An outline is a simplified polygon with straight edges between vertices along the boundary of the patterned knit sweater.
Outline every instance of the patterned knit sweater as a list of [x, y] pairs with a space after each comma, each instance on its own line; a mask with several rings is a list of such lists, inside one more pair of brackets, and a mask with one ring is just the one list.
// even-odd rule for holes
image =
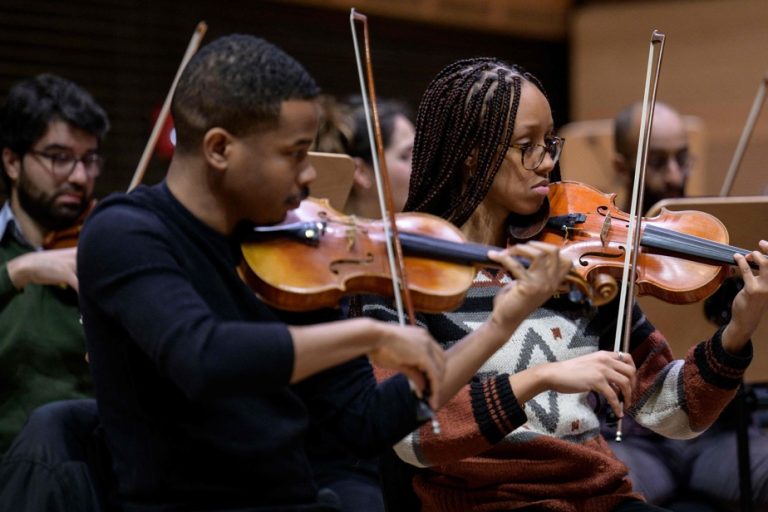
[[[435, 436], [427, 424], [406, 437], [394, 448], [401, 459], [421, 469], [412, 483], [425, 512], [497, 511], [533, 506], [536, 510], [601, 512], [612, 510], [620, 501], [641, 498], [632, 491], [626, 468], [614, 455], [599, 433], [599, 422], [588, 393], [563, 394], [548, 390], [519, 405], [509, 383], [508, 375], [539, 364], [570, 359], [602, 349], [611, 350], [616, 326], [616, 303], [598, 309], [554, 298], [526, 319], [502, 348], [482, 366], [470, 383], [437, 413], [443, 431]], [[738, 356], [728, 354], [722, 347], [719, 333], [692, 348], [684, 360], [674, 360], [666, 341], [635, 306], [630, 351], [638, 369], [632, 407], [627, 411], [641, 424], [671, 438], [692, 438], [706, 429], [735, 394], [742, 375], [751, 360], [751, 344]], [[479, 271], [463, 305], [455, 312], [420, 316], [420, 321], [446, 349], [485, 321], [492, 308], [493, 296], [510, 280], [506, 272]], [[396, 315], [387, 303], [367, 300], [363, 314], [392, 321]]]

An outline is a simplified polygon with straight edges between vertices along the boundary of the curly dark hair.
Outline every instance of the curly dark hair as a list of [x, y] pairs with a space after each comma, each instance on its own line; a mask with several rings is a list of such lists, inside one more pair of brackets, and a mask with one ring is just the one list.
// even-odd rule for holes
[[[45, 133], [50, 122], [54, 120], [62, 120], [96, 137], [101, 141], [108, 131], [110, 126], [107, 114], [88, 92], [70, 80], [51, 74], [42, 74], [20, 82], [12, 87], [0, 111], [0, 148], [10, 148], [17, 156], [23, 156]], [[10, 190], [10, 180], [3, 165], [0, 160], [1, 176], [7, 190]]]
[[[425, 212], [440, 216], [459, 226], [465, 223], [489, 191], [511, 141], [521, 94], [521, 85], [524, 80], [533, 83], [546, 95], [543, 86], [537, 78], [520, 67], [495, 58], [472, 58], [458, 61], [446, 67], [433, 79], [423, 96], [417, 112], [416, 131], [409, 195], [404, 210]], [[471, 171], [467, 171], [467, 161], [471, 156], [474, 161]]]
[[181, 75], [172, 103], [172, 113], [177, 134], [177, 152], [192, 151], [200, 142], [207, 131], [214, 127], [221, 127], [238, 136], [276, 125], [283, 101], [295, 99], [303, 100], [316, 98], [321, 91], [314, 80], [302, 65], [275, 45], [254, 36], [235, 34], [218, 39], [205, 46], [191, 59]]

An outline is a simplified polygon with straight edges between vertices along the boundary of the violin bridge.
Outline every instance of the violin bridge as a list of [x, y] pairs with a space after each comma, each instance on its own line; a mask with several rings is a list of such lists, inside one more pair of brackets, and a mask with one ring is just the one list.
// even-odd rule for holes
[[347, 243], [347, 252], [351, 252], [354, 247], [356, 240], [356, 235], [355, 230], [351, 229], [348, 229], [346, 233]]
[[606, 241], [610, 230], [611, 224], [611, 218], [610, 214], [607, 214], [603, 223], [600, 234], [600, 237], [602, 245], [606, 245]]
[[347, 251], [350, 252], [352, 251], [355, 245], [356, 241], [357, 228], [356, 227], [356, 221], [354, 216], [351, 216], [345, 232], [347, 243]]

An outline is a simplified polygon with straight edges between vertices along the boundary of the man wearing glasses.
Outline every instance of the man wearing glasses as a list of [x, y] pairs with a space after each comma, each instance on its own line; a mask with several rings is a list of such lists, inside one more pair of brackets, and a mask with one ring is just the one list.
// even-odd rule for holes
[[43, 74], [16, 84], [10, 91], [0, 110], [0, 147], [2, 151], [1, 175], [8, 199], [0, 210], [0, 454], [6, 451], [31, 411], [39, 405], [56, 400], [86, 397], [91, 391], [90, 376], [84, 356], [84, 338], [77, 302], [76, 248], [46, 250], [44, 240], [55, 232], [72, 226], [80, 221], [92, 198], [95, 180], [102, 168], [103, 160], [99, 152], [101, 141], [110, 126], [107, 115], [87, 92], [72, 82], [51, 74]]
[[[657, 101], [654, 111], [653, 128], [650, 135], [646, 169], [645, 187], [642, 211], [647, 211], [652, 206], [663, 199], [684, 197], [685, 188], [694, 160], [689, 150], [688, 138], [683, 119], [672, 107]], [[642, 103], [637, 102], [620, 112], [615, 119], [614, 143], [615, 147], [614, 166], [618, 173], [627, 180], [627, 203], [631, 202], [637, 147], [640, 129]]]

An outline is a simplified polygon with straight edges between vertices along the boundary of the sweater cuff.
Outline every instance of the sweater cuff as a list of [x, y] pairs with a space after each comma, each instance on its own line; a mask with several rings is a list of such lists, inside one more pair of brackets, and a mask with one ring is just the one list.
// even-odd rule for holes
[[0, 267], [0, 305], [8, 301], [16, 295], [17, 295], [23, 291], [18, 289], [12, 284], [7, 268], [7, 264], [3, 263]]
[[735, 355], [726, 351], [722, 345], [722, 334], [726, 326], [722, 326], [715, 334], [709, 342], [700, 343], [694, 350], [694, 359], [702, 377], [709, 384], [725, 389], [735, 389], [740, 385], [744, 372], [752, 360], [753, 350], [751, 340], [747, 343], [741, 353]]
[[491, 444], [501, 441], [507, 434], [527, 421], [526, 415], [514, 394], [509, 381], [509, 374], [504, 373], [485, 380], [473, 379], [470, 385], [470, 393], [474, 417], [484, 438]]

